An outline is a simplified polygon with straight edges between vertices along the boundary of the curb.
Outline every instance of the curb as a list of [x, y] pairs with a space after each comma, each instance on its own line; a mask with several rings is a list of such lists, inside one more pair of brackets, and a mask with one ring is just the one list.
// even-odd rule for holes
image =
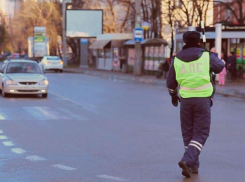
[[110, 80], [114, 80], [129, 81], [136, 83], [154, 84], [160, 85], [164, 85], [165, 83], [166, 82], [162, 80], [148, 79], [143, 78], [139, 77], [134, 77], [126, 75], [125, 76], [112, 74], [99, 73], [88, 71], [83, 71], [82, 74], [84, 74], [98, 77]]
[[[121, 81], [128, 81], [136, 83], [142, 83], [146, 84], [159, 85], [166, 86], [166, 82], [165, 80], [147, 79], [139, 77], [139, 78], [134, 76], [134, 77], [126, 75], [122, 76], [122, 75], [109, 74], [105, 73], [100, 73], [93, 71], [78, 71], [74, 70], [74, 71], [64, 69], [63, 72], [69, 73], [82, 74], [98, 77], [109, 80], [116, 81], [120, 80]], [[223, 92], [217, 89], [217, 86], [216, 89], [216, 94], [222, 95], [226, 97], [233, 97], [238, 98], [245, 99], [245, 92], [241, 92], [235, 89], [232, 89], [227, 92]]]
[[232, 92], [223, 92], [216, 89], [216, 93], [214, 94], [224, 95], [222, 96], [229, 97], [233, 97], [238, 98], [245, 99], [245, 93], [244, 92], [240, 92], [237, 90], [233, 89]]
[[129, 81], [137, 83], [142, 83], [158, 85], [162, 85], [166, 84], [165, 80], [147, 79], [139, 77], [134, 77], [126, 75], [118, 75], [114, 74], [100, 73], [92, 71], [79, 71], [73, 70], [75, 71], [69, 70], [65, 70], [64, 68], [63, 72], [70, 73], [83, 74], [87, 75], [94, 76], [110, 80], [116, 80]]

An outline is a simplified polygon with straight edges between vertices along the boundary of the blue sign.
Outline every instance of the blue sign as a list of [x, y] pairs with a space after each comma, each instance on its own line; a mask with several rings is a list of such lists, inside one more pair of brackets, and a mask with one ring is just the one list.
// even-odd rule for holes
[[143, 40], [144, 32], [143, 34], [143, 29], [141, 28], [135, 28], [134, 31], [134, 41], [136, 42], [140, 42]]
[[87, 44], [88, 43], [88, 39], [81, 38], [83, 39], [79, 40], [81, 41], [81, 44]]

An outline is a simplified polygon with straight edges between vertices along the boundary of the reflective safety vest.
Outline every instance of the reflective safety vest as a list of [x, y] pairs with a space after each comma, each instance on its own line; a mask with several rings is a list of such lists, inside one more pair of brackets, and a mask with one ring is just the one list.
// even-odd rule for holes
[[180, 85], [179, 92], [179, 93], [182, 98], [203, 97], [209, 97], [212, 95], [213, 91], [213, 86], [211, 82], [210, 73], [210, 57], [209, 52], [203, 52], [202, 56], [197, 60], [189, 62], [185, 62], [175, 57], [174, 62], [174, 67], [176, 75], [176, 79], [179, 85]]

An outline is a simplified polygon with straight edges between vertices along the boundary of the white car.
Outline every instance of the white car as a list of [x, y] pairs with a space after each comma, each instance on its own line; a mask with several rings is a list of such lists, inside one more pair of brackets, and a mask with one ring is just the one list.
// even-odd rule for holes
[[7, 97], [10, 94], [40, 94], [44, 97], [48, 97], [48, 87], [49, 83], [47, 79], [44, 75], [37, 62], [29, 60], [21, 59], [12, 59], [14, 60], [10, 60], [4, 61], [4, 62], [0, 70], [0, 88], [3, 97]]
[[56, 72], [63, 72], [63, 61], [57, 56], [44, 56], [40, 63], [39, 64], [43, 71], [48, 70], [54, 70]]

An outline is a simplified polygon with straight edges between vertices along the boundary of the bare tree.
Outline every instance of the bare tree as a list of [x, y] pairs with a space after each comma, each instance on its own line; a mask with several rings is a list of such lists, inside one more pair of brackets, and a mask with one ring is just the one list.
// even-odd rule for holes
[[195, 7], [194, 2], [196, 1], [191, 0], [187, 1], [181, 0], [178, 2], [180, 3], [177, 7], [176, 4], [173, 5], [174, 7], [173, 11], [174, 9], [176, 16], [176, 20], [179, 21], [183, 22], [180, 26], [192, 26], [194, 24], [195, 20], [196, 5]]
[[6, 30], [4, 25], [0, 25], [0, 52], [1, 54], [3, 50], [4, 51], [6, 44], [9, 40], [9, 36], [7, 31]]
[[119, 6], [121, 7], [121, 11], [125, 13], [118, 17], [118, 20], [121, 24], [121, 28], [120, 26], [119, 31], [120, 33], [127, 32], [132, 32], [132, 28], [134, 27], [135, 19], [135, 5], [133, 1], [131, 0], [117, 0]]
[[205, 24], [207, 24], [207, 15], [208, 17], [207, 13], [210, 7], [210, 5], [211, 1], [209, 0], [205, 0], [199, 1], [193, 0], [193, 5], [195, 6], [193, 6], [196, 13], [197, 14], [196, 25], [200, 25], [200, 22], [203, 21], [204, 21]]
[[170, 55], [173, 55], [174, 47], [174, 30], [177, 19], [176, 15], [179, 15], [177, 14], [176, 13], [176, 7], [172, 0], [164, 0], [163, 5], [163, 18], [165, 21], [163, 22], [171, 27], [171, 37], [170, 35], [171, 43], [169, 45], [170, 51]]
[[23, 2], [20, 9], [16, 14], [16, 15], [13, 20], [13, 29], [15, 44], [20, 45], [26, 50], [27, 48], [27, 38], [31, 36], [33, 36], [33, 30], [35, 26], [45, 26], [47, 29], [47, 37], [49, 37], [50, 41], [50, 48], [52, 49], [56, 49], [57, 43], [57, 38], [58, 34], [56, 26], [54, 26], [56, 22], [62, 21], [60, 15], [56, 6], [53, 2], [48, 2], [44, 1], [40, 2], [36, 2], [31, 0], [26, 0], [28, 1]]
[[174, 5], [175, 6], [174, 10], [176, 15], [176, 21], [180, 21], [182, 22], [182, 26], [198, 26], [202, 20], [204, 21], [206, 25], [208, 24], [207, 20], [208, 18], [207, 17], [209, 16], [208, 11], [213, 11], [213, 5], [212, 7], [213, 1], [214, 0], [179, 0], [179, 2], [178, 6]]

